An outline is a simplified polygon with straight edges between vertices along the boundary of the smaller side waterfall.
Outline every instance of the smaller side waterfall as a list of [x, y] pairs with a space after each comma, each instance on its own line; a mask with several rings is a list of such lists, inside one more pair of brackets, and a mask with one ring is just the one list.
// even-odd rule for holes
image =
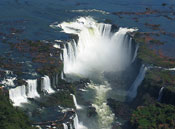
[[59, 75], [57, 73], [56, 76], [56, 85], [58, 85], [59, 80], [58, 79]]
[[63, 55], [64, 54], [60, 53], [60, 58], [61, 62], [63, 59]]
[[74, 129], [87, 129], [87, 127], [86, 127], [81, 123], [79, 122], [77, 114], [76, 113], [74, 120]]
[[64, 129], [68, 129], [68, 126], [64, 123], [63, 122], [63, 127]]
[[163, 91], [164, 87], [162, 87], [159, 92], [159, 95], [157, 101], [159, 101], [160, 103], [163, 93]]
[[136, 44], [135, 52], [134, 53], [133, 58], [131, 62], [132, 64], [134, 62], [137, 56], [137, 54], [139, 46], [140, 45]]
[[22, 102], [23, 103], [26, 103], [27, 102], [26, 89], [25, 85], [21, 86], [19, 86], [15, 88], [9, 89], [9, 97], [12, 101], [14, 106], [20, 106]]
[[65, 73], [61, 72], [61, 79], [64, 80], [64, 74]]
[[32, 98], [39, 97], [39, 95], [37, 91], [37, 80], [27, 80], [27, 96], [28, 98]]
[[71, 94], [73, 97], [73, 99], [76, 109], [81, 109], [83, 108], [79, 105], [78, 105], [75, 95]]
[[138, 86], [140, 85], [143, 80], [145, 76], [146, 70], [147, 72], [147, 67], [143, 65], [142, 65], [140, 69], [139, 73], [136, 78], [136, 79], [130, 88], [128, 92], [128, 96], [132, 99], [136, 97], [137, 93]]
[[54, 93], [54, 91], [51, 87], [51, 84], [50, 79], [46, 74], [43, 78], [42, 76], [41, 86], [41, 90], [48, 93]]

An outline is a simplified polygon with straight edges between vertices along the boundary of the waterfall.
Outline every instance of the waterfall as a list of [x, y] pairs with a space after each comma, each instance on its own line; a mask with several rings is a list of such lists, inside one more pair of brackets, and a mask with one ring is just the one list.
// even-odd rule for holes
[[[72, 75], [75, 77], [89, 78], [92, 82], [94, 82], [88, 86], [93, 88], [92, 89], [96, 93], [93, 99], [92, 106], [95, 106], [98, 116], [98, 121], [96, 125], [101, 129], [109, 129], [114, 119], [114, 115], [111, 110], [107, 104], [107, 97], [108, 91], [112, 89], [109, 83], [104, 83], [105, 81], [104, 73], [113, 72], [120, 72], [124, 70], [131, 64], [133, 60], [135, 60], [137, 54], [137, 50], [133, 50], [132, 43], [132, 38], [127, 33], [137, 31], [137, 29], [131, 28], [130, 29], [126, 28], [119, 28], [117, 32], [112, 33], [112, 25], [109, 24], [99, 23], [91, 17], [81, 17], [72, 22], [63, 22], [57, 25], [53, 25], [50, 27], [57, 27], [61, 28], [64, 33], [73, 34], [78, 36], [78, 40], [72, 40], [68, 42], [64, 46], [63, 52], [64, 62], [64, 73], [71, 76]], [[78, 117], [76, 116], [74, 120], [75, 128], [78, 129]], [[73, 96], [76, 109], [78, 106], [75, 96]], [[94, 83], [98, 81], [98, 84], [92, 84]], [[131, 54], [134, 53], [136, 54]]]
[[[62, 28], [65, 33], [74, 34], [78, 35], [79, 39], [76, 43], [75, 40], [69, 41], [64, 47], [63, 53], [64, 59], [64, 73], [67, 74], [74, 74], [79, 76], [90, 77], [94, 72], [99, 73], [116, 71], [120, 71], [126, 68], [131, 62], [132, 44], [132, 38], [128, 39], [129, 36], [126, 36], [128, 32], [132, 32], [137, 30], [136, 29], [120, 28], [117, 32], [113, 33], [112, 34], [111, 29], [112, 25], [108, 24], [100, 23], [98, 23], [93, 19], [89, 17], [82, 17], [73, 22], [64, 22], [54, 27], [58, 27]], [[115, 54], [115, 59], [114, 57]]]
[[54, 91], [51, 87], [51, 84], [50, 79], [46, 74], [43, 78], [42, 76], [41, 86], [41, 90], [48, 93], [54, 93]]
[[73, 99], [76, 109], [81, 109], [83, 108], [79, 105], [78, 105], [75, 95], [71, 94], [73, 97]]
[[19, 87], [9, 89], [9, 97], [13, 103], [14, 106], [20, 106], [22, 102], [23, 103], [26, 103], [27, 101], [26, 91], [26, 87], [24, 85], [22, 86], [17, 86]]
[[70, 124], [70, 129], [73, 129], [72, 124]]
[[140, 69], [139, 73], [136, 78], [134, 82], [130, 88], [128, 92], [128, 96], [133, 99], [134, 98], [136, 97], [137, 93], [138, 86], [140, 85], [144, 78], [147, 68], [146, 66], [142, 65]]
[[59, 74], [56, 74], [56, 82], [55, 80], [56, 84], [57, 85], [58, 85], [59, 79], [58, 81]]
[[157, 101], [159, 101], [160, 103], [163, 93], [164, 86], [163, 88], [162, 86], [159, 92], [159, 95]]
[[136, 46], [133, 58], [131, 62], [132, 63], [135, 61], [137, 54], [139, 46], [137, 43]]
[[73, 125], [74, 123], [74, 128], [77, 129], [88, 129], [81, 123], [79, 123], [78, 117], [76, 113], [74, 119]]
[[64, 74], [65, 73], [61, 72], [61, 79], [64, 80]]
[[[128, 53], [128, 55], [130, 55], [131, 57], [132, 53], [132, 38], [129, 38]], [[127, 47], [127, 46], [126, 45], [126, 47]], [[131, 58], [130, 57], [130, 59], [131, 59]]]
[[27, 96], [28, 98], [32, 98], [39, 97], [39, 95], [37, 91], [37, 80], [28, 80], [26, 81], [27, 83]]
[[63, 127], [64, 129], [68, 129], [68, 128], [67, 124], [63, 123]]
[[62, 61], [63, 60], [63, 56], [61, 52], [60, 54], [60, 60]]

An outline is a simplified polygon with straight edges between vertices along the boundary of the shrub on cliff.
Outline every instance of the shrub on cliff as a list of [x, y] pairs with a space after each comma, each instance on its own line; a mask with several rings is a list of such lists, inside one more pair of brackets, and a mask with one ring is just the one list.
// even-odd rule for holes
[[7, 96], [2, 93], [2, 91], [0, 91], [0, 99], [1, 97], [0, 102], [0, 129], [34, 129], [36, 128], [32, 127], [30, 122], [27, 117], [23, 112], [16, 108], [11, 105]]
[[175, 128], [175, 107], [171, 105], [168, 105], [157, 103], [153, 105], [144, 106], [140, 106], [132, 113], [131, 122], [134, 129], [170, 129]]

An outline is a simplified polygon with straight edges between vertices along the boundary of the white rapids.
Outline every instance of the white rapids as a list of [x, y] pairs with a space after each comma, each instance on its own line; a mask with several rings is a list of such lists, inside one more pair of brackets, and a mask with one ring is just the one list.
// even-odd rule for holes
[[99, 128], [102, 129], [110, 129], [112, 128], [111, 125], [114, 120], [114, 115], [110, 109], [111, 108], [107, 105], [106, 100], [107, 99], [106, 96], [108, 91], [112, 89], [109, 86], [109, 84], [107, 84], [107, 81], [105, 85], [95, 85], [91, 83], [90, 85], [89, 83], [89, 88], [91, 88], [95, 90], [96, 92], [96, 98], [95, 98], [93, 103], [92, 106], [95, 107], [98, 114], [99, 119], [98, 120], [99, 124]]

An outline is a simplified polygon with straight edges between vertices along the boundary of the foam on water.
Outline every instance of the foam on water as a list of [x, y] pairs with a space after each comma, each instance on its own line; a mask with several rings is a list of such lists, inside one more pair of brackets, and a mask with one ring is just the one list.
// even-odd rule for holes
[[96, 85], [92, 83], [89, 84], [88, 87], [94, 89], [96, 92], [96, 98], [95, 98], [93, 103], [92, 106], [95, 107], [99, 118], [98, 121], [99, 123], [98, 124], [100, 129], [110, 129], [111, 127], [111, 125], [114, 119], [114, 115], [110, 109], [111, 108], [107, 105], [106, 100], [107, 99], [106, 96], [108, 91], [112, 89], [110, 88], [108, 82], [107, 84], [107, 81], [105, 85]]

